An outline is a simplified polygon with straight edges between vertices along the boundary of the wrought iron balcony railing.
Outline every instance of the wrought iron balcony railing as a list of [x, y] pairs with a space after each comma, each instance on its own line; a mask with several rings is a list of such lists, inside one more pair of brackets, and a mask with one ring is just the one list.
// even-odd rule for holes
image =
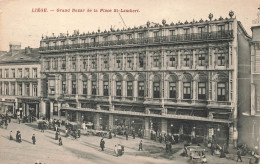
[[232, 39], [233, 37], [233, 31], [231, 30], [225, 30], [227, 31], [207, 32], [199, 33], [185, 34], [181, 34], [169, 36], [148, 37], [141, 38], [127, 39], [123, 39], [111, 41], [103, 41], [87, 43], [81, 43], [66, 45], [51, 46], [45, 47], [40, 47], [40, 51], [64, 50], [83, 49], [87, 49], [103, 47], [115, 46], [134, 45], [158, 44], [163, 43], [174, 43], [185, 42], [204, 41], [208, 41], [221, 40]]

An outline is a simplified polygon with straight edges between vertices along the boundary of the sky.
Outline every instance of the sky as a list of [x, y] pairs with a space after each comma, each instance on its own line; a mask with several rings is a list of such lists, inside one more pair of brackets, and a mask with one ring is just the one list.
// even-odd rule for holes
[[[23, 48], [29, 46], [35, 48], [39, 47], [42, 35], [45, 36], [58, 35], [61, 33], [67, 33], [72, 34], [74, 30], [79, 30], [80, 33], [95, 32], [99, 29], [102, 31], [109, 30], [111, 26], [115, 29], [119, 28], [130, 27], [145, 25], [147, 21], [153, 22], [161, 24], [164, 18], [169, 25], [171, 22], [175, 23], [195, 20], [199, 21], [201, 18], [204, 20], [208, 19], [209, 12], [213, 14], [213, 19], [218, 18], [221, 16], [224, 18], [229, 17], [229, 11], [233, 10], [237, 20], [241, 21], [248, 34], [251, 36], [251, 32], [252, 20], [256, 19], [260, 0], [0, 0], [0, 51], [9, 51], [9, 42], [20, 42]], [[114, 9], [128, 9], [139, 10], [139, 12], [132, 12], [128, 13], [124, 12], [119, 13], [114, 11]], [[36, 8], [47, 8], [48, 12], [32, 12]], [[72, 9], [85, 9], [85, 12], [73, 12]], [[70, 9], [70, 12], [56, 12], [60, 9]], [[113, 12], [100, 12], [101, 9], [111, 9]], [[90, 8], [92, 12], [86, 12]], [[99, 12], [94, 12], [95, 8]]]

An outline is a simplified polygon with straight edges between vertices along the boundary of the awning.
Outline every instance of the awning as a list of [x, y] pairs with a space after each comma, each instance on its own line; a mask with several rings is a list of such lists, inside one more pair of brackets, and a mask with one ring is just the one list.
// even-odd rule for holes
[[147, 117], [151, 117], [175, 119], [187, 120], [200, 121], [209, 122], [226, 123], [232, 123], [232, 121], [231, 120], [227, 120], [217, 119], [194, 116], [180, 115], [169, 114], [165, 115], [151, 114], [147, 114], [139, 112], [123, 111], [114, 111], [100, 110], [89, 108], [77, 108], [67, 107], [63, 107], [60, 109], [67, 110], [77, 111], [90, 112], [101, 113], [114, 114], [127, 115], [136, 116]]

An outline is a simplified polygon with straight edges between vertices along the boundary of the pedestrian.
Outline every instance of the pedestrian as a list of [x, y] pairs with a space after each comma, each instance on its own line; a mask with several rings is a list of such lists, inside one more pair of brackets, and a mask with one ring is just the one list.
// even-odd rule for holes
[[126, 140], [128, 140], [128, 133], [126, 132], [125, 136], [126, 134]]
[[58, 132], [56, 130], [55, 136], [55, 140], [58, 140]]
[[68, 129], [65, 129], [65, 137], [68, 137]]
[[214, 145], [215, 144], [211, 143], [211, 155], [214, 155]]
[[135, 131], [133, 129], [133, 133], [132, 136], [133, 134], [133, 139], [135, 139]]
[[78, 138], [80, 138], [81, 134], [81, 130], [79, 128], [78, 130]]
[[241, 163], [242, 161], [241, 155], [241, 151], [242, 150], [238, 149], [237, 154], [237, 163], [239, 159]]
[[143, 151], [142, 139], [139, 144], [139, 148], [138, 151], [141, 151], [139, 150]]
[[16, 142], [19, 142], [19, 131], [17, 131], [16, 136]]
[[100, 146], [102, 150], [103, 152], [105, 147], [105, 142], [103, 138], [102, 138], [100, 142]]
[[115, 145], [114, 152], [116, 157], [118, 157], [118, 150], [117, 145]]
[[21, 143], [22, 142], [20, 130], [18, 136], [19, 143]]
[[61, 137], [59, 137], [59, 146], [63, 145]]
[[159, 133], [159, 142], [162, 143], [162, 135], [163, 134]]
[[20, 117], [19, 115], [18, 119], [19, 125], [20, 123]]
[[6, 130], [8, 126], [8, 122], [6, 117], [5, 122], [5, 128]]
[[33, 134], [32, 139], [33, 144], [37, 143], [36, 142], [36, 139], [35, 134]]
[[10, 131], [10, 140], [13, 140], [12, 133], [12, 131]]

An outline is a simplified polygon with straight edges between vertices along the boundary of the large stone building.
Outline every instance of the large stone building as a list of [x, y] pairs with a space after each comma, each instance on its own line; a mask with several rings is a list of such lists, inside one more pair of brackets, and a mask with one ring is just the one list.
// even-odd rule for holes
[[0, 89], [1, 109], [3, 113], [10, 113], [15, 114], [20, 113], [20, 117], [27, 116], [31, 115], [32, 116], [39, 118], [39, 110], [41, 86], [40, 71], [40, 54], [38, 53], [38, 49], [33, 49], [27, 46], [25, 49], [21, 49], [21, 44], [15, 43], [10, 43], [10, 51], [2, 54], [0, 57]]
[[259, 152], [260, 148], [260, 7], [258, 8], [259, 12], [257, 14], [258, 18], [253, 21], [254, 25], [251, 28], [252, 32], [251, 51], [251, 92], [248, 91], [244, 92], [247, 95], [251, 94], [251, 108], [243, 108], [242, 114], [240, 118], [239, 117], [241, 124], [241, 131], [242, 135], [240, 135], [241, 143], [246, 143], [252, 148], [256, 148]]
[[[42, 38], [40, 45], [42, 72], [42, 83], [45, 88], [42, 92], [43, 99], [42, 110], [47, 117], [80, 122], [92, 122], [95, 129], [101, 129], [105, 130], [118, 128], [135, 129], [136, 132], [140, 131], [144, 136], [149, 137], [151, 133], [163, 133], [180, 134], [184, 140], [189, 140], [195, 137], [199, 140], [206, 142], [214, 135], [218, 143], [236, 144], [238, 137], [238, 127], [237, 120], [240, 107], [250, 107], [250, 97], [242, 93], [250, 90], [250, 79], [245, 72], [250, 73], [250, 67], [243, 67], [250, 64], [250, 55], [249, 42], [250, 38], [239, 21], [234, 18], [232, 10], [229, 14], [230, 18], [223, 18], [213, 19], [213, 15], [209, 14], [209, 20], [204, 20], [181, 23], [182, 22], [167, 24], [164, 19], [161, 24], [153, 24], [149, 22], [144, 26], [118, 30], [101, 31], [81, 34], [76, 30], [73, 35], [65, 34]], [[237, 101], [243, 99], [243, 106]]]

